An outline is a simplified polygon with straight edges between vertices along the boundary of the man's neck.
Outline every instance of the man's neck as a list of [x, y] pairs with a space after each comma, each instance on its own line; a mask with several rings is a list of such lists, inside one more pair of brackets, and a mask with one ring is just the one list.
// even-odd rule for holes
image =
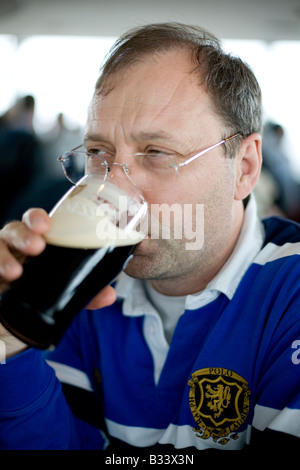
[[158, 292], [167, 296], [181, 296], [194, 294], [200, 292], [205, 289], [207, 285], [218, 273], [224, 265], [232, 253], [239, 237], [244, 218], [244, 208], [242, 204], [236, 206], [237, 208], [236, 221], [232, 228], [232, 230], [226, 244], [224, 245], [223, 250], [216, 250], [215, 255], [205, 262], [204, 261], [195, 269], [189, 272], [173, 278], [151, 280], [152, 287]]

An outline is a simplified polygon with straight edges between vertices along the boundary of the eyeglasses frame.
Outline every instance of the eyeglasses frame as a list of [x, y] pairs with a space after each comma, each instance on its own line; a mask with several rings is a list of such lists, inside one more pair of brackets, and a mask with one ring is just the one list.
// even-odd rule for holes
[[[178, 164], [176, 163], [171, 163], [169, 168], [174, 168], [175, 172], [178, 173], [179, 168], [185, 166], [190, 163], [217, 147], [228, 142], [229, 141], [239, 136], [244, 135], [240, 132], [238, 132], [226, 138], [225, 138], [210, 146], [198, 152], [194, 155], [188, 158], [184, 161]], [[126, 175], [130, 178], [130, 172], [129, 163], [121, 163], [115, 162], [110, 165], [116, 165], [121, 167]], [[85, 146], [81, 143], [80, 145], [66, 152], [57, 158], [57, 160], [64, 164], [64, 156], [72, 152], [76, 152], [80, 148]], [[147, 155], [147, 153], [141, 153], [136, 153], [131, 156], [140, 156]], [[102, 157], [107, 164], [107, 169], [110, 166], [106, 160]], [[67, 177], [72, 184], [75, 184], [71, 180]], [[86, 149], [84, 153], [89, 153]], [[90, 154], [96, 157], [96, 154]]]

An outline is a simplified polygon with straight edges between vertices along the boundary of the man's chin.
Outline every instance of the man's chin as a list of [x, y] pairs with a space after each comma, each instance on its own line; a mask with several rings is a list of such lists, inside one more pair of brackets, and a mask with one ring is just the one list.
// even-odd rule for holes
[[153, 247], [151, 243], [152, 241], [151, 239], [147, 238], [138, 243], [137, 245], [134, 249], [133, 252], [133, 256], [147, 256], [152, 250], [153, 252]]
[[138, 279], [148, 279], [152, 277], [153, 269], [155, 272], [156, 253], [152, 253], [145, 248], [140, 245], [134, 250], [133, 254], [127, 263], [125, 269], [124, 267], [124, 272], [129, 276]]
[[134, 253], [131, 257], [127, 263], [125, 268], [124, 269], [125, 274], [131, 277], [141, 279], [145, 278], [143, 274], [141, 273], [145, 270], [143, 258], [145, 258], [141, 255], [137, 254], [134, 251]]

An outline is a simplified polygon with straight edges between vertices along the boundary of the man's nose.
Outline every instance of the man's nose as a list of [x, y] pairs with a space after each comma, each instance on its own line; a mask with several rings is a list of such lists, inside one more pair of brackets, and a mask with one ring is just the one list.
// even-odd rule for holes
[[123, 163], [114, 162], [110, 167], [109, 175], [110, 179], [128, 178], [127, 177], [128, 169], [128, 165]]
[[117, 187], [124, 191], [127, 195], [131, 195], [134, 185], [128, 173], [128, 169], [126, 164], [122, 164], [114, 162], [110, 167], [110, 170], [108, 174], [108, 180], [115, 184]]

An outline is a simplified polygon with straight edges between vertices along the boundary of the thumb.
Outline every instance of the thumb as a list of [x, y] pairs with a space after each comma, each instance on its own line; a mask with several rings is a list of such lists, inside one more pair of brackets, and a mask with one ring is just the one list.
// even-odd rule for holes
[[116, 292], [113, 287], [109, 286], [107, 286], [101, 290], [88, 304], [85, 308], [93, 310], [105, 307], [113, 304], [116, 300], [117, 296]]

